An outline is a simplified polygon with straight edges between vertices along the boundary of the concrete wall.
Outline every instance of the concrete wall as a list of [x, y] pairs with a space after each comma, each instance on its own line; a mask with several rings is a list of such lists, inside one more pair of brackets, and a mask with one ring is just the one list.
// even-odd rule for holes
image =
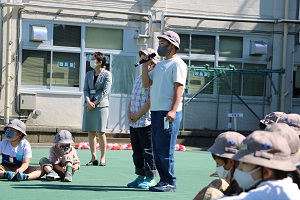
[[[115, 1], [101, 0], [76, 0], [70, 5], [70, 1], [56, 0], [48, 1], [44, 0], [36, 1], [27, 0], [22, 2], [31, 4], [69, 6], [83, 8], [93, 8], [131, 12], [151, 13], [153, 22], [150, 27], [147, 18], [133, 15], [100, 12], [82, 11], [60, 11], [54, 8], [50, 9], [35, 7], [25, 7], [22, 14], [22, 18], [28, 20], [54, 21], [67, 23], [129, 28], [137, 29], [140, 34], [151, 34], [161, 31], [161, 23], [164, 23], [162, 29], [172, 29], [176, 31], [201, 33], [216, 32], [229, 34], [242, 35], [247, 34], [251, 37], [269, 37], [269, 53], [266, 59], [270, 59], [267, 66], [271, 69], [278, 69], [282, 68], [283, 23], [257, 23], [222, 21], [224, 17], [239, 19], [247, 18], [255, 20], [262, 19], [268, 20], [284, 19], [284, 0], [266, 0], [262, 1], [252, 0], [229, 0], [225, 2], [221, 0], [212, 0], [208, 1], [190, 0], [185, 1], [179, 0], [168, 1], [164, 0], [121, 0]], [[228, 99], [221, 102], [218, 108], [215, 99], [199, 98], [190, 103], [186, 109], [184, 125], [186, 129], [226, 129], [230, 120], [226, 115], [230, 112], [237, 112], [245, 114], [243, 118], [237, 119], [238, 129], [245, 130], [258, 129], [258, 120], [239, 100], [234, 100], [234, 107], [232, 111]], [[82, 111], [82, 90], [75, 93], [66, 94], [38, 92], [36, 100], [38, 109], [42, 110], [42, 115], [36, 116], [30, 112], [23, 113], [27, 118], [27, 124], [41, 126], [63, 126], [80, 128]], [[300, 101], [292, 98], [292, 70], [295, 63], [300, 64], [300, 57], [295, 40], [299, 29], [298, 24], [288, 23], [287, 61], [286, 80], [285, 112], [300, 112]], [[128, 97], [114, 98], [113, 105], [119, 100], [119, 105], [115, 110], [111, 108], [109, 124], [113, 131], [123, 130], [127, 128], [125, 112]], [[279, 109], [279, 97], [270, 86], [270, 96], [264, 108], [261, 100], [248, 98], [246, 102], [260, 118], [268, 113]], [[5, 86], [6, 56], [6, 7], [3, 7], [3, 19], [2, 77], [0, 99], [0, 115], [3, 119], [4, 112]], [[15, 108], [16, 93], [20, 93], [20, 85], [16, 85], [16, 64], [13, 59], [10, 66], [11, 72], [9, 79], [10, 83], [9, 107], [11, 118], [18, 117]], [[16, 54], [17, 30], [17, 19], [18, 7], [14, 6], [12, 14], [11, 27], [11, 42], [10, 49], [14, 60]], [[188, 19], [177, 17], [162, 17], [162, 14], [175, 14], [193, 16], [202, 16], [220, 18], [219, 20]], [[289, 13], [289, 19], [297, 20], [298, 9], [297, 0], [290, 0]], [[137, 42], [145, 43], [151, 48], [156, 41], [156, 37], [147, 39], [141, 39]], [[272, 84], [279, 88], [280, 82], [280, 75], [272, 74]], [[144, 46], [135, 45], [131, 53]], [[12, 3], [22, 3], [21, 0]], [[131, 39], [134, 43], [138, 41]], [[24, 35], [23, 31], [20, 36]]]

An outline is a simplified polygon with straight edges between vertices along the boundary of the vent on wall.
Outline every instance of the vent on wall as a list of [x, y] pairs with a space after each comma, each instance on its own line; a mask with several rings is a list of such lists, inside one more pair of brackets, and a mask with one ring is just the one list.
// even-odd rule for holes
[[47, 28], [43, 26], [30, 26], [30, 32], [31, 30], [30, 37], [30, 41], [39, 42], [46, 41], [48, 39], [47, 36], [48, 35], [47, 32]]
[[268, 54], [267, 53], [267, 44], [265, 42], [261, 41], [251, 41], [250, 44], [250, 55], [254, 55], [259, 56]]

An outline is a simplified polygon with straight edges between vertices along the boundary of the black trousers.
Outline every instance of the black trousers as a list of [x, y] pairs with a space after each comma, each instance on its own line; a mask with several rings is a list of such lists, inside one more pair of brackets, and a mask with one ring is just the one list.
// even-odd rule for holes
[[154, 177], [157, 173], [153, 155], [152, 146], [152, 134], [151, 125], [150, 125], [146, 127], [134, 128], [130, 126], [130, 136], [133, 153], [132, 158], [133, 156], [133, 162], [135, 166], [135, 172], [137, 175], [150, 177]]

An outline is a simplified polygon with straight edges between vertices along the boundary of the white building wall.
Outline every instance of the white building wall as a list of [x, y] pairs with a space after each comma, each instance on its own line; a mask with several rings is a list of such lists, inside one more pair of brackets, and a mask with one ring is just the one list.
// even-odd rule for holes
[[[48, 1], [44, 0], [36, 1], [27, 0], [23, 3], [45, 5], [100, 9], [105, 10], [148, 13], [152, 15], [153, 24], [151, 30], [148, 21], [142, 22], [134, 21], [142, 18], [135, 15], [131, 15], [101, 12], [96, 14], [97, 18], [85, 17], [81, 16], [94, 16], [96, 12], [88, 11], [79, 11], [69, 10], [61, 11], [60, 14], [52, 14], [59, 11], [54, 8], [25, 7], [22, 18], [28, 20], [59, 22], [74, 24], [83, 24], [91, 26], [122, 27], [138, 30], [139, 34], [151, 34], [161, 31], [161, 21], [165, 25], [162, 29], [171, 29], [183, 32], [216, 32], [239, 35], [249, 32], [249, 37], [270, 37], [269, 48], [271, 60], [268, 64], [273, 69], [280, 69], [282, 65], [283, 23], [256, 23], [221, 21], [224, 17], [237, 19], [250, 18], [254, 21], [261, 19], [284, 19], [284, 0], [266, 0], [262, 1], [252, 0], [229, 0], [225, 2], [221, 0], [202, 1], [198, 0], [175, 0], [171, 1], [163, 0], [143, 0], [139, 1], [133, 0], [120, 1], [98, 0], [84, 0], [70, 1], [58, 0]], [[32, 113], [26, 112], [22, 114], [29, 114], [29, 119], [27, 123], [42, 126], [68, 126], [81, 127], [82, 95], [80, 90], [76, 94], [44, 92], [37, 92], [37, 109], [42, 110], [42, 115], [35, 117]], [[190, 120], [185, 121], [186, 129], [226, 129], [229, 120], [226, 114], [230, 111], [228, 101], [222, 101], [218, 112], [215, 104], [209, 100], [198, 99], [189, 104], [186, 117]], [[292, 67], [295, 63], [300, 64], [300, 56], [294, 41], [294, 35], [290, 34], [288, 38], [287, 59], [287, 75], [285, 112], [294, 112], [300, 110], [298, 101], [292, 99], [291, 93]], [[109, 123], [114, 131], [118, 129], [123, 130], [126, 126], [125, 110], [128, 97], [121, 97], [119, 109], [111, 110], [110, 116], [117, 114]], [[279, 97], [272, 89], [270, 103], [266, 105], [264, 110], [253, 100], [247, 101], [253, 110], [260, 116], [279, 109]], [[6, 21], [3, 17], [3, 48], [2, 63], [3, 61], [0, 103], [0, 117], [4, 116], [4, 102], [5, 94], [4, 87], [5, 83], [6, 27]], [[248, 122], [237, 127], [246, 130], [257, 128], [257, 119], [242, 105], [237, 105], [233, 111], [244, 113], [244, 120]], [[18, 117], [14, 105], [15, 97], [14, 93], [15, 87], [15, 65], [14, 61], [11, 65], [11, 74], [9, 78], [11, 82], [10, 93], [10, 117]], [[297, 19], [297, 0], [290, 0], [289, 19]], [[185, 19], [177, 17], [170, 17], [162, 18], [163, 14], [174, 14], [192, 16], [200, 16], [200, 19]], [[11, 37], [12, 44], [10, 48], [14, 55], [16, 51], [16, 28], [12, 28]], [[129, 43], [135, 42], [135, 47], [127, 51], [132, 54], [140, 48], [146, 47], [136, 45], [137, 40], [131, 38], [125, 41]], [[138, 43], [146, 43], [148, 47], [153, 47], [153, 38], [139, 39]], [[13, 7], [12, 27], [16, 27], [17, 7]], [[272, 74], [273, 85], [280, 86], [279, 74]], [[289, 27], [289, 32], [295, 32], [299, 26], [291, 23]], [[220, 18], [220, 20], [202, 20], [201, 16]], [[18, 85], [17, 92], [28, 92], [29, 90]], [[204, 124], [199, 123], [199, 119], [208, 119]], [[21, 0], [12, 2], [21, 4]], [[116, 18], [124, 20], [108, 20]], [[5, 17], [5, 6], [3, 15]], [[27, 46], [26, 42], [21, 44]]]

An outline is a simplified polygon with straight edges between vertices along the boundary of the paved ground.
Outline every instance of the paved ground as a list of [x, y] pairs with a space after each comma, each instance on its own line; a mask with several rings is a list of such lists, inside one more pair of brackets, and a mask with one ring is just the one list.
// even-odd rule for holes
[[[192, 199], [200, 189], [214, 179], [208, 176], [214, 171], [215, 167], [212, 159], [210, 153], [203, 151], [192, 150], [188, 147], [188, 151], [175, 153], [175, 171], [177, 178], [177, 191], [173, 193], [157, 193], [146, 190], [134, 189], [127, 188], [126, 184], [135, 178], [132, 160], [132, 151], [128, 150], [108, 150], [107, 157], [107, 167], [93, 166], [85, 166], [84, 164], [88, 162], [90, 157], [90, 150], [77, 150], [82, 163], [81, 169], [73, 176], [73, 182], [69, 183], [57, 181], [53, 182], [44, 181], [44, 179], [40, 180], [16, 182], [9, 182], [5, 180], [0, 180], [0, 188], [1, 192], [0, 199], [11, 200], [27, 200], [79, 199], [86, 199], [90, 200], [99, 199], [109, 200], [122, 199], [136, 199], [151, 200], [155, 199], [170, 200], [179, 200]], [[46, 148], [33, 148], [33, 158], [31, 163], [38, 166], [38, 161], [40, 157], [47, 156], [49, 150]]]

